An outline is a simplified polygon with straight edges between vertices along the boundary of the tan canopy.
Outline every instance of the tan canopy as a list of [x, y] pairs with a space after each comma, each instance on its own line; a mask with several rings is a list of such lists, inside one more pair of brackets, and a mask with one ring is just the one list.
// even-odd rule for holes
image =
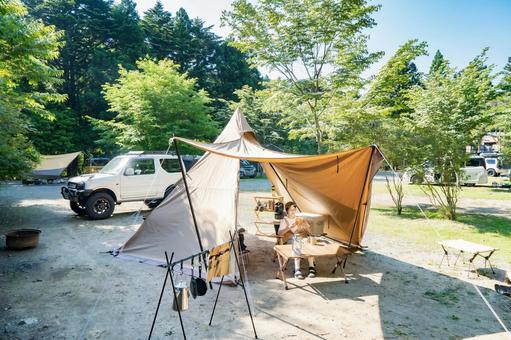
[[53, 178], [58, 178], [62, 173], [82, 152], [73, 152], [75, 153], [70, 153], [55, 155], [42, 155], [39, 163], [33, 171], [32, 169], [31, 175], [35, 177], [52, 179]]
[[[182, 138], [177, 139], [207, 152], [186, 175], [203, 249], [208, 249], [229, 241], [229, 230], [233, 231], [237, 222], [237, 214], [239, 179], [239, 159], [260, 162], [268, 178], [286, 201], [295, 201], [301, 211], [329, 216], [325, 232], [331, 238], [358, 246], [363, 238], [369, 209], [372, 178], [380, 167], [383, 159], [378, 149], [374, 146], [338, 153], [308, 156], [286, 154], [267, 149], [259, 144], [253, 131], [240, 110], [236, 110], [226, 127], [214, 143], [202, 143]], [[175, 259], [181, 259], [199, 252], [199, 245], [190, 210], [184, 184], [180, 181], [173, 192], [151, 213], [136, 233], [120, 250], [121, 254], [161, 262], [164, 251], [175, 252]]]

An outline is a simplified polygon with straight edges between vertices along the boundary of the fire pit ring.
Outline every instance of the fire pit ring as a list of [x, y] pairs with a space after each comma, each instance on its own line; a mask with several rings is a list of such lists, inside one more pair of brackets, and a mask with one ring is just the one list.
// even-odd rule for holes
[[33, 248], [37, 246], [41, 230], [35, 229], [17, 229], [10, 231], [5, 234], [6, 238], [6, 248], [13, 250], [20, 250], [24, 249]]

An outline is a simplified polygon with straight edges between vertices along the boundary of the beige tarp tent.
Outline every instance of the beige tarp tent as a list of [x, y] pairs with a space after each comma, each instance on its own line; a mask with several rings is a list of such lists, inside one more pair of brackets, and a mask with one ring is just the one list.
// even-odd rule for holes
[[80, 152], [71, 153], [56, 155], [42, 155], [39, 163], [34, 170], [31, 171], [30, 175], [37, 178], [41, 178], [54, 179], [59, 177], [65, 169], [69, 167], [72, 162], [82, 153]]
[[[236, 110], [226, 127], [214, 143], [201, 143], [181, 138], [177, 139], [207, 152], [189, 171], [186, 176], [202, 245], [205, 250], [229, 241], [229, 231], [233, 231], [237, 223], [237, 215], [239, 180], [239, 159], [260, 162], [266, 174], [280, 195], [284, 196], [286, 201], [294, 200], [301, 211], [320, 214], [328, 216], [328, 223], [325, 231], [329, 237], [356, 246], [360, 245], [365, 229], [369, 209], [372, 179], [384, 159], [376, 147], [372, 146], [345, 152], [311, 156], [293, 155], [268, 150], [259, 144], [253, 131], [240, 111]], [[200, 252], [200, 248], [183, 181], [181, 180], [173, 191], [147, 218], [139, 229], [119, 250], [120, 255], [159, 263], [164, 262], [164, 251], [175, 252], [174, 258], [178, 260]]]

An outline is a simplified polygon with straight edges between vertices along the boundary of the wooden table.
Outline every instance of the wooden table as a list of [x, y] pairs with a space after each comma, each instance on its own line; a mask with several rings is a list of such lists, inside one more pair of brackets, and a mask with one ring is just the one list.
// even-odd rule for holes
[[455, 260], [454, 265], [455, 266], [460, 256], [464, 254], [464, 253], [471, 254], [471, 258], [469, 259], [468, 272], [469, 272], [472, 266], [479, 277], [479, 274], [473, 263], [474, 259], [478, 256], [484, 258], [485, 262], [485, 269], [487, 263], [488, 263], [493, 273], [495, 273], [491, 264], [490, 259], [494, 252], [499, 249], [492, 247], [479, 244], [467, 241], [460, 239], [456, 240], [447, 240], [439, 242], [444, 252], [444, 254], [440, 263], [440, 267], [445, 257], [447, 260], [448, 265], [450, 266], [448, 254], [449, 256], [448, 248], [457, 250], [459, 253]]
[[351, 252], [348, 248], [343, 247], [338, 244], [322, 242], [318, 240], [317, 244], [313, 245], [305, 242], [302, 246], [301, 255], [297, 256], [293, 255], [291, 244], [279, 245], [275, 245], [274, 249], [277, 255], [279, 262], [279, 268], [276, 277], [282, 280], [286, 291], [288, 288], [285, 275], [285, 270], [289, 259], [315, 257], [313, 258], [328, 257], [336, 257], [336, 263], [331, 272], [333, 274], [340, 267], [345, 283], [347, 282], [344, 269], [347, 261], [347, 259]]

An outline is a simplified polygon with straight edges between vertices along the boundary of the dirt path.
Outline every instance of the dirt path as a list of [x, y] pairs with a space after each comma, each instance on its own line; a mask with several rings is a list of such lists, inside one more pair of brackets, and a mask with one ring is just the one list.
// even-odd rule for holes
[[[11, 339], [142, 339], [147, 338], [164, 275], [163, 268], [115, 259], [105, 252], [123, 243], [140, 226], [142, 215], [136, 213], [140, 204], [121, 205], [112, 218], [102, 221], [90, 221], [73, 215], [58, 194], [59, 186], [36, 186], [2, 185], [0, 189], [0, 233], [13, 228], [34, 227], [42, 230], [40, 245], [35, 249], [19, 252], [0, 250], [0, 338]], [[329, 274], [333, 261], [319, 262], [319, 278], [290, 281], [291, 290], [286, 291], [275, 277], [276, 265], [271, 262], [272, 240], [247, 236], [247, 242], [251, 251], [247, 270], [249, 280], [247, 284], [255, 314], [255, 321], [259, 337], [263, 339], [328, 339], [433, 338], [454, 339], [501, 332], [500, 326], [477, 295], [471, 283], [436, 271], [413, 256], [413, 250], [405, 244], [388, 244], [395, 241], [374, 237], [368, 232], [367, 242], [370, 251], [352, 256], [348, 264], [349, 284], [345, 284], [338, 276]], [[201, 298], [190, 301], [190, 310], [183, 314], [189, 339], [250, 339], [253, 335], [242, 291], [239, 287], [223, 287], [212, 328], [207, 325], [218, 287]], [[154, 333], [154, 339], [181, 339], [177, 314], [170, 309], [171, 297], [166, 294]], [[507, 324], [511, 326], [511, 306], [486, 287], [493, 282], [483, 277], [475, 281]], [[242, 192], [240, 206], [240, 221], [245, 228], [252, 230], [254, 193]]]

